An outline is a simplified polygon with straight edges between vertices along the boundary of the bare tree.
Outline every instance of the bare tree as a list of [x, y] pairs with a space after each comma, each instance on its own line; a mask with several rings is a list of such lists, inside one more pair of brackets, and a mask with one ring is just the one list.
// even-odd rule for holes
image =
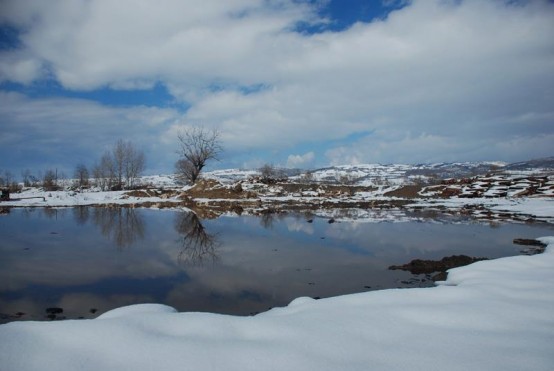
[[115, 143], [112, 152], [112, 157], [114, 168], [115, 176], [117, 180], [117, 188], [122, 187], [123, 183], [124, 170], [126, 165], [126, 159], [127, 155], [126, 154], [128, 150], [128, 143], [120, 139]]
[[31, 186], [35, 187], [39, 186], [40, 182], [40, 177], [38, 177], [34, 175], [30, 175], [29, 178]]
[[213, 159], [217, 159], [222, 150], [218, 130], [208, 130], [202, 127], [194, 127], [185, 130], [178, 134], [179, 144], [178, 154], [180, 155], [180, 159], [176, 163], [176, 169], [180, 178], [184, 181], [194, 184], [198, 178], [207, 161]]
[[43, 186], [45, 190], [49, 191], [53, 191], [58, 189], [57, 180], [57, 172], [51, 169], [49, 169], [45, 171], [43, 178]]
[[104, 190], [110, 190], [115, 182], [115, 169], [112, 157], [110, 152], [106, 152], [101, 158], [99, 163], [93, 166], [92, 174], [97, 186]]
[[193, 183], [192, 179], [196, 176], [194, 175], [196, 171], [193, 166], [191, 162], [184, 158], [181, 158], [176, 162], [175, 167], [176, 172], [178, 175], [179, 180], [183, 181], [185, 183]]
[[7, 170], [3, 172], [3, 176], [1, 173], [0, 176], [0, 186], [7, 187], [11, 192], [15, 192], [20, 190], [20, 187], [15, 178], [15, 177], [12, 172], [11, 172]]
[[4, 172], [2, 178], [2, 185], [6, 186], [6, 187], [10, 186], [13, 181], [14, 181], [14, 177], [13, 173], [7, 170], [5, 171]]
[[31, 185], [31, 171], [28, 169], [26, 169], [21, 171], [21, 175], [24, 187], [30, 187]]
[[65, 173], [64, 171], [58, 171], [56, 168], [56, 183], [59, 188], [65, 188], [69, 186], [68, 178]]
[[132, 142], [120, 139], [115, 144], [111, 153], [111, 159], [113, 166], [113, 170], [116, 181], [116, 187], [119, 188], [124, 186], [128, 188], [133, 186], [135, 181], [141, 174], [144, 170], [145, 164], [145, 157], [143, 152], [135, 147]]
[[261, 181], [264, 183], [268, 184], [274, 182], [277, 176], [277, 173], [275, 167], [271, 164], [265, 164], [259, 169], [261, 176]]
[[144, 170], [145, 166], [145, 157], [144, 152], [136, 148], [132, 143], [128, 142], [126, 150], [126, 158], [125, 163], [124, 174], [126, 179], [127, 187], [133, 187], [136, 179], [141, 175]]
[[74, 178], [76, 179], [77, 185], [77, 186], [82, 187], [88, 186], [89, 182], [89, 173], [87, 167], [83, 164], [78, 164], [75, 169]]
[[2, 173], [0, 173], [0, 186], [4, 186], [6, 187], [10, 185], [11, 180], [13, 177], [12, 173], [7, 170]]
[[286, 173], [282, 170], [278, 169], [272, 164], [264, 164], [259, 170], [261, 175], [261, 179], [262, 183], [268, 184], [272, 184], [281, 181], [286, 181], [287, 177]]

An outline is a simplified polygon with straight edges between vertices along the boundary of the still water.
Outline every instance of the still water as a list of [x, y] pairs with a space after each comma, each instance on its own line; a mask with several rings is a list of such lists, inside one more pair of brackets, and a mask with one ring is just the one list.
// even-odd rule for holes
[[390, 265], [403, 264], [415, 258], [436, 259], [456, 254], [493, 258], [519, 254], [521, 247], [512, 244], [513, 238], [532, 238], [554, 234], [554, 226], [547, 224], [486, 224], [467, 221], [460, 223], [446, 223], [431, 219], [408, 222], [335, 222], [303, 214], [222, 217], [210, 220], [201, 220], [193, 213], [177, 210], [79, 207], [58, 209], [12, 209], [8, 215], [0, 215], [0, 322], [70, 318], [93, 318], [113, 308], [138, 303], [163, 303], [184, 311], [205, 311], [230, 314], [247, 315], [286, 305], [294, 298], [304, 296], [319, 298], [386, 288], [430, 286], [432, 282], [422, 276], [414, 276], [407, 272], [387, 270]]

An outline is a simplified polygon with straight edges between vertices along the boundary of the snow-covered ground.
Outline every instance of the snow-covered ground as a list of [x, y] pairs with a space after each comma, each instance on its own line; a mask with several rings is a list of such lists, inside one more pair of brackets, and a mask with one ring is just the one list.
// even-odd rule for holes
[[93, 320], [72, 320], [49, 322], [13, 322], [0, 326], [0, 369], [5, 370], [244, 370], [500, 370], [552, 370], [554, 358], [554, 236], [541, 239], [549, 245], [543, 255], [519, 256], [479, 262], [449, 271], [448, 280], [433, 288], [383, 290], [319, 300], [299, 298], [283, 308], [276, 308], [252, 317], [239, 317], [206, 313], [177, 313], [173, 308], [155, 304], [136, 305], [112, 310]]
[[157, 196], [149, 197], [129, 197], [126, 191], [111, 191], [85, 190], [81, 192], [71, 191], [46, 191], [36, 188], [31, 188], [16, 194], [11, 194], [10, 201], [1, 202], [0, 206], [21, 207], [59, 207], [78, 206], [101, 205], [112, 204], [125, 205], [150, 202], [156, 203], [167, 202], [175, 202], [175, 200], [168, 199]]
[[[301, 190], [288, 192], [279, 185], [268, 185], [249, 181], [241, 183], [241, 187], [248, 195], [230, 201], [243, 206], [246, 212], [260, 210], [266, 208], [286, 208], [292, 205], [296, 207], [319, 208], [318, 212], [340, 219], [378, 221], [390, 221], [405, 220], [407, 211], [418, 209], [460, 211], [468, 207], [473, 207], [471, 214], [476, 218], [493, 219], [509, 219], [513, 221], [524, 221], [529, 218], [554, 224], [554, 199], [551, 194], [553, 185], [551, 180], [544, 184], [546, 191], [529, 196], [513, 196], [509, 195], [490, 197], [486, 192], [480, 197], [465, 198], [463, 194], [445, 199], [428, 192], [426, 198], [414, 198], [397, 213], [393, 212], [387, 207], [382, 208], [377, 205], [393, 204], [400, 198], [386, 196], [388, 192], [396, 190], [399, 186], [380, 186], [356, 192], [333, 191], [317, 185], [313, 190]], [[162, 176], [147, 176], [143, 181], [156, 187], [147, 191], [130, 192], [124, 191], [103, 192], [97, 189], [54, 191], [46, 191], [36, 188], [29, 188], [20, 193], [11, 193], [11, 201], [2, 201], [0, 207], [65, 207], [95, 205], [128, 205], [154, 207], [183, 207], [183, 199], [180, 194], [191, 188], [174, 185], [172, 177]], [[235, 170], [219, 172], [215, 188], [219, 187], [225, 190], [234, 189], [235, 185], [229, 180], [239, 175], [243, 181], [253, 174], [245, 172], [237, 175]], [[192, 196], [199, 205], [230, 202], [228, 198], [202, 196]], [[475, 188], [481, 187], [481, 182], [477, 179], [471, 186]], [[330, 212], [335, 206], [343, 211], [336, 213]], [[175, 189], [169, 193], [161, 190], [168, 187]], [[518, 218], [506, 217], [508, 213]], [[535, 192], [542, 190], [538, 188]]]

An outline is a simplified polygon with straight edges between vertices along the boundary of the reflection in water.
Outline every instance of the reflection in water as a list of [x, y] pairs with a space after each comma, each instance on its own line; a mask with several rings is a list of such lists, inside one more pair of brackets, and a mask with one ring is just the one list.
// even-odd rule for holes
[[84, 225], [88, 222], [90, 214], [90, 207], [84, 206], [73, 207], [73, 213], [74, 219], [78, 225]]
[[219, 258], [217, 250], [221, 244], [217, 237], [217, 234], [209, 234], [204, 227], [196, 214], [192, 212], [184, 212], [176, 214], [175, 227], [176, 231], [183, 236], [182, 241], [182, 247], [177, 259], [184, 264], [197, 265], [203, 265], [205, 261], [215, 262]]
[[277, 220], [280, 222], [285, 219], [287, 215], [286, 213], [278, 212], [272, 209], [268, 209], [263, 211], [260, 216], [260, 224], [263, 228], [268, 229], [273, 229], [274, 226]]
[[61, 209], [50, 207], [46, 207], [42, 209], [42, 213], [46, 218], [51, 219], [58, 219], [58, 217], [64, 217], [67, 209]]
[[[223, 217], [205, 222], [194, 214], [176, 210], [128, 209], [86, 207], [73, 209], [12, 209], [9, 215], [0, 216], [0, 323], [15, 320], [45, 320], [49, 314], [47, 308], [64, 308], [62, 315], [68, 318], [92, 318], [108, 310], [124, 305], [153, 302], [170, 305], [181, 311], [200, 311], [246, 315], [285, 305], [298, 296], [326, 297], [386, 288], [429, 286], [435, 284], [424, 277], [414, 277], [408, 272], [387, 270], [390, 265], [404, 264], [414, 259], [439, 260], [446, 256], [463, 255], [493, 258], [518, 254], [521, 247], [512, 245], [513, 238], [533, 238], [553, 234], [553, 224], [501, 224], [493, 227], [438, 213], [435, 218], [399, 223], [328, 222], [331, 216], [337, 219], [339, 214], [331, 213], [322, 217], [306, 214], [282, 214], [278, 212], [263, 220], [256, 216]], [[381, 211], [385, 218], [397, 217], [394, 212]], [[368, 217], [381, 216], [368, 210]], [[133, 248], [117, 249], [132, 244]]]
[[[138, 240], [144, 238], [144, 222], [142, 216], [132, 208], [101, 208], [94, 208], [92, 219], [95, 225], [99, 227], [102, 234], [113, 242], [120, 248], [129, 247]], [[78, 213], [73, 215], [76, 216], [82, 216]]]

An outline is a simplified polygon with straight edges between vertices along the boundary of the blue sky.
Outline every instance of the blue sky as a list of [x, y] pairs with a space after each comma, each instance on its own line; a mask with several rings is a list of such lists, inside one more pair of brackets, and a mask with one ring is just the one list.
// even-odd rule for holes
[[110, 1], [93, 0], [1, 0], [0, 11], [0, 170], [19, 175], [24, 168], [36, 172], [57, 168], [71, 175], [78, 162], [91, 166], [120, 138], [131, 140], [146, 152], [148, 173], [170, 173], [177, 158], [177, 133], [187, 127], [202, 126], [219, 130], [225, 152], [210, 168], [255, 168], [267, 163], [290, 167], [312, 168], [340, 164], [373, 163], [408, 163], [491, 160], [516, 161], [554, 155], [554, 33], [554, 1], [539, 0], [515, 1], [491, 0], [341, 0], [208, 0]]

